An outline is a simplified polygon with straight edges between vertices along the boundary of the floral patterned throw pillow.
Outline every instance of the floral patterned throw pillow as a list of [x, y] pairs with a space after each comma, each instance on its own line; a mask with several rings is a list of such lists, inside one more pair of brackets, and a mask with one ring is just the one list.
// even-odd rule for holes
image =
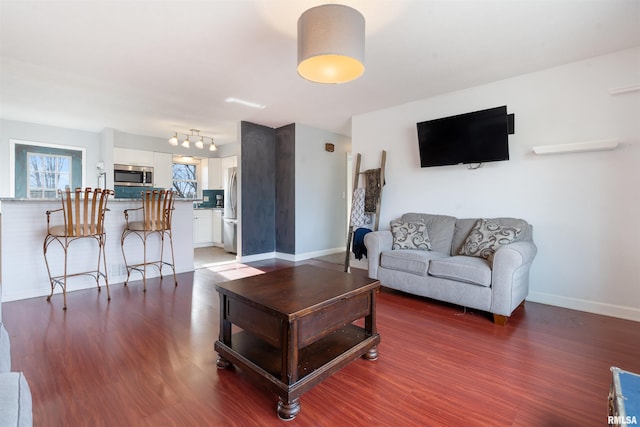
[[474, 226], [459, 251], [459, 255], [473, 256], [483, 258], [492, 261], [496, 250], [501, 246], [511, 243], [516, 240], [522, 231], [521, 228], [507, 226], [501, 225], [494, 221], [487, 219], [479, 219]]
[[429, 250], [431, 249], [431, 244], [428, 237], [426, 225], [423, 221], [413, 222], [406, 222], [399, 220], [395, 220], [390, 223], [391, 231], [393, 235], [393, 242], [392, 249], [406, 249]]

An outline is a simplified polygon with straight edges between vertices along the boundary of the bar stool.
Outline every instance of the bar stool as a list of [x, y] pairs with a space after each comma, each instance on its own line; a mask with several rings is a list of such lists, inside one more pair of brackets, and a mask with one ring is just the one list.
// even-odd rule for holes
[[[104, 215], [107, 210], [107, 203], [109, 196], [115, 194], [112, 190], [96, 188], [95, 191], [88, 187], [84, 191], [77, 187], [73, 194], [67, 187], [64, 191], [58, 189], [58, 194], [62, 202], [62, 208], [54, 210], [46, 211], [47, 219], [47, 234], [44, 240], [43, 249], [45, 261], [51, 285], [51, 294], [47, 297], [47, 301], [51, 300], [56, 285], [61, 285], [63, 296], [63, 309], [67, 310], [66, 296], [67, 278], [82, 275], [88, 275], [95, 277], [98, 291], [101, 290], [99, 281], [100, 277], [104, 278], [107, 291], [107, 297], [110, 301], [110, 294], [108, 284], [105, 250], [105, 242]], [[69, 255], [69, 245], [76, 240], [87, 238], [95, 239], [98, 244], [98, 255], [97, 266], [95, 270], [73, 273], [69, 273], [68, 269]], [[60, 243], [64, 253], [64, 270], [62, 275], [52, 275], [47, 254], [49, 247], [53, 242]], [[62, 213], [64, 225], [51, 225], [51, 218], [53, 213]], [[101, 270], [101, 260], [104, 265], [104, 274]]]
[[[162, 266], [167, 265], [172, 268], [175, 286], [177, 286], [171, 224], [175, 192], [170, 190], [155, 190], [142, 192], [142, 207], [124, 210], [126, 224], [121, 239], [121, 246], [127, 272], [127, 278], [124, 284], [127, 286], [132, 270], [142, 273], [143, 283], [143, 292], [146, 292], [146, 265], [152, 265], [158, 268], [162, 280]], [[125, 239], [130, 235], [135, 235], [142, 241], [143, 249], [143, 262], [132, 264], [128, 263], [125, 251]], [[147, 261], [147, 238], [153, 234], [160, 234], [160, 260]], [[168, 236], [171, 253], [171, 262], [164, 261], [164, 249], [165, 235]], [[142, 215], [142, 220], [130, 221], [129, 214], [135, 211], [139, 211], [138, 216]]]

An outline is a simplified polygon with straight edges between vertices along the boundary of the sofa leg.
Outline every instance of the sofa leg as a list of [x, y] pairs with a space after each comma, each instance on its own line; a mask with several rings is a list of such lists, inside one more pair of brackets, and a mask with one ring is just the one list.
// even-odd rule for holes
[[[495, 324], [502, 326], [505, 326], [508, 322], [509, 318], [510, 317], [493, 313], [494, 324]], [[514, 311], [521, 308], [525, 306], [525, 300], [523, 300]]]
[[502, 326], [505, 326], [508, 322], [509, 317], [507, 316], [497, 314], [493, 314], [493, 316], [494, 324]]

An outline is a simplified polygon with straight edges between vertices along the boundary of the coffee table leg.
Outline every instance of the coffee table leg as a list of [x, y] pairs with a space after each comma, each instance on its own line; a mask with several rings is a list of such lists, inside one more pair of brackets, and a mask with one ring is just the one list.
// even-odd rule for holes
[[369, 361], [377, 360], [378, 356], [378, 353], [377, 346], [374, 346], [366, 352], [363, 356], [366, 360], [371, 360]]
[[285, 421], [289, 421], [294, 419], [298, 415], [300, 411], [300, 405], [299, 398], [294, 400], [287, 404], [282, 398], [279, 398], [278, 406], [277, 409], [277, 413], [279, 418]]
[[219, 355], [217, 359], [217, 360], [216, 364], [219, 369], [223, 369], [230, 368], [232, 365], [232, 363], [227, 360], [223, 357]]

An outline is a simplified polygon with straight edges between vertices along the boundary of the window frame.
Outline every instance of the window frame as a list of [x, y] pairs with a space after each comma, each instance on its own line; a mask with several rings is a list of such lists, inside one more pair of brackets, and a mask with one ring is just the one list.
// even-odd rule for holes
[[[69, 155], [41, 153], [26, 151], [27, 168], [25, 168], [26, 178], [26, 198], [31, 199], [49, 199], [56, 198], [57, 194], [57, 190], [61, 189], [60, 186], [61, 177], [66, 176], [67, 185], [73, 182], [73, 157]], [[33, 173], [46, 177], [49, 173], [54, 175], [55, 188], [47, 188], [46, 185], [38, 187], [32, 187], [32, 180], [31, 178]], [[56, 169], [52, 171], [47, 171], [46, 169], [32, 170], [32, 158], [38, 158], [42, 160], [47, 159], [55, 159], [55, 163]], [[66, 172], [59, 171], [57, 167], [62, 159], [66, 162]], [[45, 193], [53, 191], [53, 197], [45, 197]], [[32, 194], [37, 191], [39, 193], [39, 197], [33, 197]], [[42, 161], [43, 166], [47, 161]], [[46, 183], [46, 178], [41, 182]]]
[[[172, 161], [172, 188], [176, 193], [176, 197], [178, 198], [187, 200], [192, 199], [196, 199], [198, 195], [199, 180], [198, 179], [198, 168], [199, 164], [190, 162], [186, 162]], [[194, 168], [194, 179], [191, 180], [181, 179], [176, 180], [174, 177], [174, 169], [176, 165], [186, 166]], [[179, 192], [177, 192], [175, 184], [177, 182], [190, 182], [194, 183], [195, 187], [194, 193], [192, 197], [181, 197]]]
[[[15, 198], [15, 193], [16, 151], [16, 145], [20, 145], [50, 148], [56, 150], [63, 150], [76, 151], [80, 153], [82, 165], [81, 166], [81, 186], [82, 188], [86, 187], [87, 156], [86, 147], [52, 143], [13, 139], [9, 139], [9, 197]], [[43, 199], [47, 201], [52, 199]]]

